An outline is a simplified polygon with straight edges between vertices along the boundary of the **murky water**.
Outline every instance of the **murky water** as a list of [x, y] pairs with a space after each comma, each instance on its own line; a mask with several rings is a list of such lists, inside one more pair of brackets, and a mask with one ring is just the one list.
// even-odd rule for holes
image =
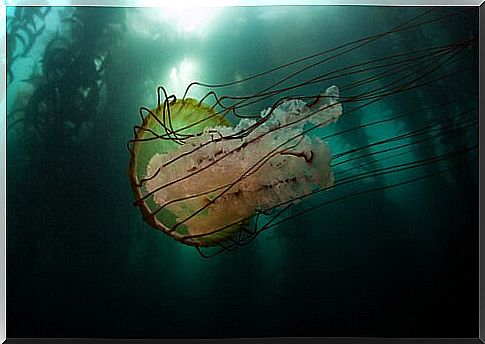
[[[8, 337], [122, 337], [139, 338], [301, 336], [476, 337], [477, 285], [478, 232], [477, 95], [478, 86], [477, 9], [457, 8], [343, 6], [243, 7], [206, 9], [76, 8], [7, 8], [8, 17], [7, 163]], [[310, 133], [325, 138], [334, 156], [335, 188], [305, 199], [279, 218], [282, 222], [265, 231], [246, 246], [204, 260], [194, 248], [182, 244], [145, 224], [138, 208], [132, 205], [134, 198], [128, 176], [129, 152], [125, 144], [133, 137], [133, 127], [140, 124], [139, 108], [157, 106], [157, 85], [180, 98], [188, 84], [195, 80], [213, 84], [232, 82], [325, 50], [327, 55], [303, 62], [303, 66], [334, 56], [287, 81], [288, 76], [303, 69], [302, 64], [292, 65], [255, 80], [216, 90], [221, 95], [250, 95], [281, 80], [283, 87], [338, 71], [317, 82], [276, 94], [239, 110], [242, 115], [257, 115], [280, 97], [317, 95], [334, 83], [341, 89], [342, 100], [367, 92], [377, 96], [380, 89], [389, 93], [366, 105], [358, 100], [343, 104], [343, 114], [337, 123]], [[194, 87], [188, 95], [199, 100], [210, 88]], [[375, 37], [368, 42], [345, 45], [365, 37]], [[353, 183], [338, 183], [350, 177], [357, 178]]]

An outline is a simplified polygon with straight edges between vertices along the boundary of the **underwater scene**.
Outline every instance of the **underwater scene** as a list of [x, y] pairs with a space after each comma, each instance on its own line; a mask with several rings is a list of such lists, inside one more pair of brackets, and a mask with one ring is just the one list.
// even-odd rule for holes
[[200, 8], [7, 7], [7, 337], [194, 338], [263, 337], [478, 337], [478, 7], [294, 6]]

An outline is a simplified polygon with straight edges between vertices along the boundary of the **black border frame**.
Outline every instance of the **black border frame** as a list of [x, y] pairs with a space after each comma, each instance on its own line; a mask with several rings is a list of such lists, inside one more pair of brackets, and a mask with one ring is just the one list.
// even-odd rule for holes
[[[472, 344], [485, 343], [485, 297], [484, 293], [485, 277], [485, 266], [483, 262], [485, 258], [485, 252], [479, 249], [479, 325], [478, 338], [391, 338], [357, 337], [285, 337], [251, 338], [205, 339], [117, 339], [83, 338], [70, 339], [66, 338], [8, 338], [2, 343], [15, 344], [37, 343], [42, 344], [61, 344], [65, 343], [72, 344], [90, 343], [97, 344], [131, 343], [136, 344], [175, 343], [244, 343], [258, 344], [280, 343], [286, 344], [293, 343], [301, 343], [308, 344], [312, 343], [335, 344], [382, 344], [386, 343], [397, 344], [436, 344], [440, 343], [459, 344]], [[485, 74], [484, 70], [485, 50], [485, 3], [478, 6], [479, 16], [479, 117], [485, 116]], [[485, 206], [482, 201], [485, 186], [479, 179], [479, 248], [485, 246], [485, 238], [482, 234], [482, 213], [485, 213]], [[479, 174], [485, 167], [485, 152], [483, 147], [484, 143], [480, 138], [485, 132], [485, 122], [479, 120]]]

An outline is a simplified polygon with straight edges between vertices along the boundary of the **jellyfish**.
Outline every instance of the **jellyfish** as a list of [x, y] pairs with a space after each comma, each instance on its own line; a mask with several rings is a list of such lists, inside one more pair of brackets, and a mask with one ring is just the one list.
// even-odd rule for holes
[[[355, 194], [348, 194], [336, 199], [322, 201], [290, 214], [287, 210], [299, 207], [300, 203], [334, 189], [370, 178], [414, 170], [434, 164], [438, 167], [431, 172], [416, 175], [404, 180], [357, 193], [363, 193], [381, 190], [450, 171], [464, 161], [455, 158], [476, 150], [477, 142], [443, 152], [433, 152], [404, 162], [399, 161], [399, 157], [409, 156], [424, 144], [475, 128], [477, 123], [475, 93], [449, 99], [440, 96], [427, 107], [416, 110], [413, 105], [424, 95], [432, 95], [427, 88], [438, 88], [460, 78], [460, 74], [476, 71], [476, 65], [469, 63], [476, 40], [474, 36], [412, 49], [393, 49], [360, 62], [329, 69], [329, 63], [373, 44], [384, 42], [398, 34], [444, 21], [463, 12], [434, 16], [434, 9], [430, 9], [386, 31], [352, 41], [235, 81], [219, 84], [209, 84], [196, 81], [189, 84], [180, 99], [160, 85], [157, 90], [157, 106], [153, 109], [140, 107], [141, 124], [134, 127], [134, 138], [127, 143], [131, 154], [129, 174], [136, 201], [146, 223], [184, 244], [194, 246], [202, 256], [207, 257], [248, 244], [262, 232], [329, 203], [344, 199]], [[401, 133], [338, 152], [333, 149], [327, 141], [334, 137], [357, 133], [371, 127], [400, 122], [405, 118], [422, 116], [429, 111], [442, 114], [412, 128], [404, 128]], [[385, 104], [395, 99], [409, 103], [409, 112], [397, 113], [338, 131], [335, 126], [346, 119], [377, 104]], [[268, 76], [273, 77], [271, 84], [246, 94], [231, 94], [231, 87], [257, 82]], [[191, 98], [188, 93], [196, 87], [208, 90], [201, 99]], [[243, 110], [271, 101], [271, 106], [261, 106], [259, 113], [242, 113]], [[334, 133], [319, 137], [320, 131], [333, 127]], [[377, 165], [365, 160], [369, 155], [380, 161]], [[213, 254], [204, 254], [204, 248], [217, 248]], [[286, 73], [279, 79], [273, 76], [281, 72]], [[313, 94], [307, 90], [319, 90]]]

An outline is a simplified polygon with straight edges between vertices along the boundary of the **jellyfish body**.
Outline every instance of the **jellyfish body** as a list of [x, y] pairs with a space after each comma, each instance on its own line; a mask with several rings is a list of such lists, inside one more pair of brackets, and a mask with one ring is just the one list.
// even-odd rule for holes
[[[330, 150], [323, 140], [308, 135], [309, 128], [322, 127], [336, 121], [343, 111], [338, 99], [338, 88], [332, 85], [321, 96], [321, 102], [311, 107], [301, 99], [286, 100], [277, 106], [263, 111], [258, 119], [242, 119], [234, 128], [216, 114], [210, 114], [210, 108], [191, 99], [177, 100], [171, 107], [171, 123], [173, 129], [184, 122], [183, 116], [187, 116], [187, 110], [199, 120], [211, 117], [210, 123], [200, 134], [189, 137], [181, 144], [163, 148], [164, 140], [157, 140], [161, 145], [153, 151], [153, 156], [136, 168], [140, 171], [133, 182], [144, 201], [146, 218], [150, 224], [188, 245], [203, 246], [215, 245], [236, 235], [247, 227], [255, 213], [297, 202], [300, 197], [316, 189], [327, 188], [333, 186], [334, 178], [330, 164], [331, 160]], [[145, 155], [145, 149], [140, 150], [135, 148], [134, 160], [138, 160], [138, 155]], [[147, 117], [145, 124], [158, 122]], [[214, 121], [219, 125], [213, 126]]]
[[[158, 106], [153, 110], [141, 108], [142, 125], [135, 127], [135, 136], [129, 143], [131, 153], [130, 176], [135, 195], [135, 205], [139, 206], [147, 223], [185, 244], [195, 246], [202, 256], [213, 256], [200, 252], [215, 249], [215, 254], [247, 244], [263, 231], [284, 224], [318, 208], [358, 195], [399, 186], [449, 172], [475, 160], [477, 144], [472, 132], [477, 123], [476, 93], [472, 84], [464, 90], [450, 87], [450, 80], [468, 82], [467, 77], [476, 71], [475, 54], [475, 37], [464, 37], [411, 49], [405, 45], [400, 51], [396, 34], [415, 30], [426, 25], [438, 25], [449, 18], [466, 14], [460, 12], [436, 16], [434, 10], [426, 10], [416, 16], [386, 31], [337, 46], [235, 81], [219, 84], [207, 84], [195, 81], [188, 85], [181, 99], [168, 95], [163, 87], [158, 87]], [[372, 45], [374, 54], [364, 61], [334, 66], [328, 64]], [[324, 137], [317, 129], [327, 127], [342, 115], [354, 118], [355, 126], [350, 128], [346, 119], [339, 131], [330, 129]], [[196, 86], [208, 92], [198, 101], [188, 97], [189, 91]], [[444, 146], [439, 141], [452, 135], [462, 137]], [[378, 104], [393, 110], [384, 114]], [[262, 108], [267, 108], [258, 115], [253, 114]], [[301, 200], [309, 200], [303, 204], [295, 206]], [[381, 129], [392, 124], [394, 129]], [[384, 42], [390, 49], [381, 49]]]

